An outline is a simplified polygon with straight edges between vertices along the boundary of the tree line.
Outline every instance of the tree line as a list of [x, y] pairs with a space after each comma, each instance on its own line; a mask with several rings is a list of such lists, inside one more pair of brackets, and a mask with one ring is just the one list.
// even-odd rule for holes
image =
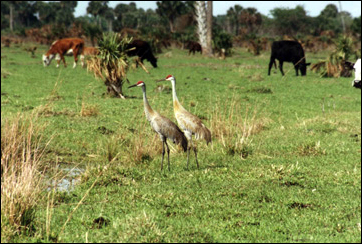
[[[67, 30], [74, 23], [83, 25], [89, 32], [120, 31], [125, 28], [137, 30], [145, 35], [166, 36], [171, 39], [192, 40], [197, 40], [196, 34], [195, 6], [193, 1], [158, 1], [156, 10], [138, 8], [134, 2], [127, 4], [121, 3], [112, 8], [107, 1], [90, 1], [86, 9], [87, 15], [75, 17], [74, 13], [77, 6], [77, 1], [44, 2], [40, 1], [1, 1], [1, 31], [19, 34], [24, 34], [26, 29], [33, 28], [39, 28], [45, 25], [56, 26], [58, 30]], [[348, 11], [339, 11], [336, 5], [332, 4], [327, 5], [317, 17], [310, 17], [302, 5], [293, 9], [283, 8], [275, 8], [270, 11], [271, 17], [263, 15], [255, 8], [245, 8], [238, 4], [229, 8], [225, 15], [212, 16], [214, 36], [227, 35], [232, 37], [239, 36], [253, 38], [257, 36], [265, 36], [272, 37], [284, 35], [289, 35], [297, 37], [309, 35], [318, 36], [325, 31], [331, 31], [336, 35], [347, 32], [355, 36], [360, 40], [361, 32], [361, 17], [353, 18]]]

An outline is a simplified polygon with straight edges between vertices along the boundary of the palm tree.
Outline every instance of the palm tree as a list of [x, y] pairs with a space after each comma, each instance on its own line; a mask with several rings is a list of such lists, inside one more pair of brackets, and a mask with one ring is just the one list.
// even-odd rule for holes
[[354, 54], [358, 56], [353, 50], [353, 39], [349, 36], [344, 35], [339, 37], [335, 43], [336, 48], [335, 49], [328, 58], [312, 65], [311, 70], [319, 73], [323, 77], [349, 77], [352, 75], [351, 70], [345, 68], [345, 62]]
[[238, 35], [239, 33], [239, 17], [242, 11], [243, 11], [243, 7], [239, 5], [235, 5], [234, 7], [230, 7], [230, 8], [227, 12], [227, 16], [229, 20], [229, 23], [234, 30], [235, 35]]
[[157, 6], [156, 13], [162, 17], [168, 20], [170, 28], [171, 33], [175, 32], [174, 27], [174, 23], [177, 17], [181, 15], [187, 7], [186, 6], [182, 1], [158, 1], [156, 2]]
[[108, 32], [108, 33], [103, 34], [103, 38], [98, 42], [99, 46], [99, 50], [100, 54], [91, 58], [91, 59], [87, 61], [87, 67], [88, 71], [92, 71], [96, 77], [103, 79], [106, 86], [109, 94], [114, 94], [124, 99], [125, 99], [122, 89], [123, 84], [128, 81], [126, 76], [129, 66], [129, 62], [126, 55], [126, 46], [130, 43], [131, 39], [129, 38], [125, 38], [121, 39], [119, 33]]
[[212, 50], [212, 28], [213, 14], [212, 16], [213, 8], [213, 2], [211, 1], [207, 1], [206, 15], [207, 25], [207, 48], [206, 52], [208, 52], [204, 55], [212, 56], [213, 55]]
[[239, 21], [240, 23], [245, 25], [247, 29], [249, 34], [252, 33], [253, 33], [255, 25], [256, 26], [260, 26], [262, 22], [262, 18], [261, 14], [257, 12], [257, 9], [253, 8], [247, 8], [242, 11], [239, 17]]
[[[208, 6], [208, 10], [206, 11], [205, 1], [195, 1], [195, 15], [197, 22], [197, 33], [199, 38], [199, 42], [202, 48], [202, 54], [205, 56], [212, 56], [212, 45], [211, 47], [212, 34], [211, 30], [212, 30], [212, 1], [207, 2], [211, 4], [211, 5]], [[211, 19], [210, 17], [211, 14]]]

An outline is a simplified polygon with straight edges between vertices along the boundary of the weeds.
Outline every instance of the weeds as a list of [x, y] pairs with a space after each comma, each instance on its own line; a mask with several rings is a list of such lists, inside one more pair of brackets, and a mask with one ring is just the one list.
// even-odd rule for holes
[[235, 100], [235, 96], [230, 102], [222, 104], [220, 100], [213, 109], [210, 129], [213, 133], [213, 137], [219, 140], [227, 154], [232, 155], [238, 155], [242, 158], [245, 158], [252, 154], [252, 140], [250, 136], [261, 132], [265, 127], [267, 123], [265, 119], [257, 119], [258, 109], [253, 110], [247, 106], [243, 108], [241, 103]]
[[126, 221], [124, 229], [120, 234], [120, 242], [132, 242], [136, 241], [145, 242], [162, 242], [162, 237], [166, 234], [162, 230], [158, 225], [157, 222], [151, 214], [147, 214], [144, 210], [142, 213], [135, 217], [128, 217]]
[[[101, 143], [99, 153], [104, 160], [109, 162], [116, 159], [115, 158], [119, 153], [119, 159], [123, 165], [134, 166], [134, 164], [144, 163], [145, 162], [150, 161], [157, 155], [161, 153], [162, 149], [162, 144], [160, 140], [158, 135], [149, 129], [149, 125], [147, 125], [148, 121], [144, 121], [140, 126], [134, 129], [131, 129], [132, 133], [129, 132], [127, 128], [127, 133], [121, 130], [106, 138], [106, 140]], [[169, 145], [172, 152], [176, 151], [173, 147], [171, 142]], [[128, 134], [130, 136], [124, 136]]]
[[82, 104], [81, 108], [80, 115], [83, 117], [98, 116], [99, 114], [99, 109], [97, 105], [88, 104], [83, 101]]
[[7, 221], [15, 233], [25, 229], [31, 229], [34, 219], [34, 212], [37, 205], [41, 198], [41, 192], [43, 188], [43, 176], [39, 170], [44, 149], [47, 145], [42, 145], [41, 127], [36, 126], [37, 114], [33, 113], [30, 117], [18, 114], [14, 119], [2, 119], [1, 136], [1, 176], [2, 180], [1, 187], [1, 209], [2, 221]]
[[304, 156], [310, 156], [325, 155], [326, 153], [326, 151], [322, 149], [320, 145], [320, 141], [316, 142], [305, 143], [302, 145], [298, 147], [298, 151], [299, 155]]

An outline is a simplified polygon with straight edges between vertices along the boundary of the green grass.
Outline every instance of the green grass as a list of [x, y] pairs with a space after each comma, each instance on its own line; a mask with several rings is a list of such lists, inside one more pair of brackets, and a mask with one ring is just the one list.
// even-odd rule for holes
[[[186, 170], [186, 155], [173, 146], [170, 156], [171, 170], [160, 171], [161, 143], [144, 116], [141, 89], [124, 89], [127, 100], [107, 97], [105, 85], [79, 66], [72, 70], [72, 58], [66, 58], [69, 67], [56, 69], [54, 61], [47, 69], [42, 66], [41, 55], [47, 47], [41, 46], [33, 59], [21, 47], [1, 48], [1, 117], [13, 117], [18, 111], [27, 114], [38, 108], [41, 114], [37, 121], [46, 126], [43, 136], [51, 140], [43, 159], [47, 166], [57, 163], [85, 169], [79, 184], [71, 192], [55, 192], [36, 209], [36, 219], [32, 230], [18, 234], [2, 233], [2, 241], [23, 242], [213, 242], [361, 242], [361, 91], [351, 87], [351, 78], [327, 79], [309, 71], [305, 77], [296, 77], [291, 64], [284, 64], [285, 77], [273, 69], [271, 76], [266, 76], [270, 52], [256, 57], [242, 50], [235, 50], [235, 55], [225, 60], [205, 58], [199, 55], [188, 56], [186, 51], [172, 49], [158, 55], [159, 68], [155, 69], [145, 60], [145, 64], [151, 74], [147, 74], [141, 68], [128, 72], [131, 85], [140, 80], [146, 82], [149, 101], [152, 108], [176, 122], [173, 112], [170, 89], [158, 92], [157, 85], [172, 87], [169, 82], [155, 83], [170, 74], [175, 75], [179, 101], [191, 112], [201, 117], [213, 136], [213, 143], [208, 146], [202, 141], [198, 142], [199, 170], [191, 153], [190, 170]], [[314, 63], [329, 53], [307, 54], [307, 61]], [[242, 128], [250, 128], [250, 134], [243, 133]]]

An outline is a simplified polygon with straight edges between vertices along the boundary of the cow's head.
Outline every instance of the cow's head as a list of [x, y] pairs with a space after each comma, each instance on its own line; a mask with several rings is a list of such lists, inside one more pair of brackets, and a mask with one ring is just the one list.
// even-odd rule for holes
[[46, 55], [46, 54], [42, 56], [42, 59], [44, 67], [49, 66], [52, 60], [55, 56], [54, 54]]
[[299, 64], [299, 68], [301, 72], [301, 75], [304, 76], [306, 75], [307, 70], [307, 66], [308, 66], [312, 63], [303, 63], [305, 62]]
[[148, 60], [149, 61], [155, 69], [156, 67], [157, 69], [157, 58], [155, 57], [153, 57]]
[[361, 59], [358, 59], [354, 65], [353, 68], [354, 68], [355, 76], [354, 80], [352, 81], [352, 85], [353, 87], [361, 89]]

